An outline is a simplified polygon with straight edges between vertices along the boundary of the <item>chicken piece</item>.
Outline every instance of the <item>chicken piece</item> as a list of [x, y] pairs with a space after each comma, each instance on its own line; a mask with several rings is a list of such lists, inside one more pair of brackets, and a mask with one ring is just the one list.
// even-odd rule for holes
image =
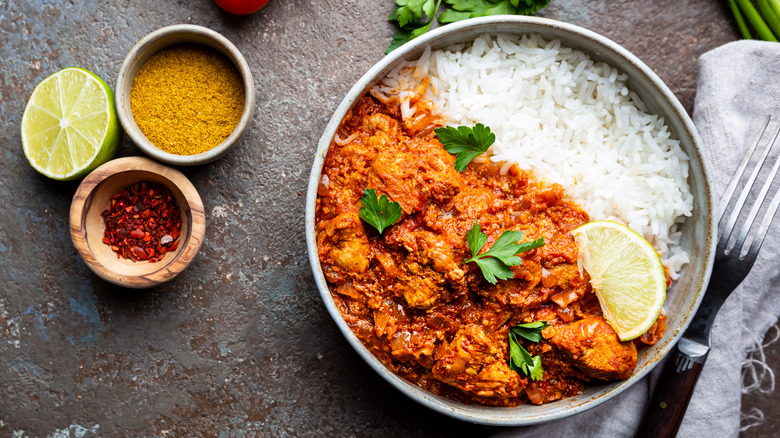
[[392, 336], [388, 336], [389, 344], [391, 348], [391, 353], [393, 357], [401, 361], [407, 362], [416, 361], [425, 364], [429, 367], [431, 361], [430, 357], [433, 353], [435, 348], [436, 338], [427, 333], [423, 333], [407, 330], [396, 331]]
[[[423, 153], [402, 151], [395, 148], [386, 148], [379, 151], [369, 170], [368, 179], [368, 187], [376, 189], [378, 196], [385, 193], [391, 200], [399, 203], [404, 213], [408, 215], [419, 211], [429, 199], [443, 200], [455, 195], [462, 184], [462, 178], [454, 168], [452, 155], [443, 150], [428, 150]], [[422, 148], [431, 148], [426, 144], [420, 144]]]
[[532, 260], [523, 260], [522, 264], [509, 267], [514, 274], [514, 278], [498, 282], [494, 285], [487, 285], [476, 290], [475, 292], [490, 300], [496, 301], [503, 306], [509, 306], [513, 308], [522, 307], [541, 279], [541, 274], [542, 268], [538, 263]]
[[576, 263], [563, 263], [561, 264], [555, 265], [548, 269], [543, 269], [542, 272], [541, 282], [544, 287], [552, 288], [556, 287], [562, 290], [566, 290], [570, 288], [570, 286], [578, 286], [584, 281], [580, 274], [579, 269]]
[[430, 266], [438, 272], [444, 274], [448, 281], [454, 284], [465, 286], [465, 273], [459, 263], [455, 261], [453, 247], [445, 240], [443, 236], [423, 229], [412, 229], [402, 224], [389, 231], [385, 239], [388, 245], [399, 245], [406, 249], [416, 262]]
[[584, 372], [590, 377], [607, 380], [618, 379], [627, 379], [632, 373], [637, 363], [637, 353], [635, 345], [631, 342], [621, 342], [612, 327], [601, 317], [590, 317], [565, 325], [546, 328], [543, 334], [557, 350], [572, 360], [575, 366]]
[[357, 211], [350, 211], [339, 214], [332, 219], [323, 221], [318, 224], [318, 246], [320, 254], [320, 259], [324, 264], [332, 261], [338, 266], [348, 271], [359, 273], [364, 273], [368, 267], [371, 250], [366, 232]]
[[397, 121], [388, 115], [376, 113], [366, 117], [363, 122], [362, 127], [365, 131], [374, 134], [380, 132], [388, 134], [395, 138], [400, 135], [400, 128]]
[[440, 302], [445, 302], [453, 297], [466, 293], [468, 289], [466, 282], [465, 273], [460, 264], [456, 262], [452, 246], [444, 240], [442, 236], [423, 229], [416, 228], [408, 219], [392, 227], [384, 236], [384, 243], [391, 248], [401, 247], [406, 253], [405, 260], [398, 265], [396, 281], [392, 288], [398, 296], [403, 296], [409, 306], [420, 309], [427, 309]]
[[634, 340], [635, 345], [640, 346], [642, 344], [651, 345], [655, 345], [663, 336], [665, 332], [666, 328], [666, 318], [667, 318], [665, 314], [660, 314], [655, 322], [648, 331], [643, 334], [638, 338]]
[[442, 275], [428, 268], [413, 262], [407, 262], [405, 265], [406, 271], [398, 277], [397, 281], [389, 289], [399, 292], [401, 296], [405, 299], [409, 307], [420, 309], [428, 309], [438, 302], [443, 301], [443, 298], [448, 298], [449, 294], [442, 284], [443, 282]]
[[452, 203], [455, 209], [464, 216], [469, 217], [480, 217], [495, 200], [495, 194], [488, 189], [483, 187], [471, 188], [473, 187], [466, 187], [457, 194], [453, 199]]
[[487, 285], [474, 291], [478, 294], [490, 300], [498, 303], [502, 306], [508, 306], [514, 308], [520, 307], [524, 304], [526, 299], [531, 293], [533, 289], [533, 284], [529, 288], [529, 283], [521, 280], [510, 279], [503, 281], [499, 281], [494, 285]]
[[461, 327], [450, 342], [442, 345], [437, 349], [432, 373], [437, 379], [462, 390], [480, 397], [506, 398], [516, 397], [518, 392], [525, 386], [525, 379], [521, 379], [519, 375], [508, 367], [504, 354], [504, 349], [487, 336], [481, 325], [470, 324]]

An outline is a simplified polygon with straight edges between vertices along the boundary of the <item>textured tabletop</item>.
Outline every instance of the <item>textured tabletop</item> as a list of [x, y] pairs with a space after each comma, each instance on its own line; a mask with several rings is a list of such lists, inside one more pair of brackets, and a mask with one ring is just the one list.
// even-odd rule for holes
[[[393, 0], [272, 0], [261, 12], [245, 17], [230, 16], [209, 0], [161, 1], [0, 0], [0, 158], [0, 327], [0, 436], [418, 436], [485, 435], [496, 429], [455, 421], [413, 403], [376, 375], [349, 346], [322, 305], [310, 270], [304, 236], [304, 199], [315, 148], [328, 119], [351, 85], [382, 56], [395, 29], [386, 19], [393, 7]], [[22, 152], [19, 125], [27, 98], [38, 81], [66, 66], [80, 66], [95, 72], [113, 87], [121, 61], [136, 41], [157, 28], [176, 23], [198, 24], [221, 32], [242, 51], [253, 71], [258, 100], [253, 121], [241, 144], [224, 158], [207, 165], [181, 169], [199, 190], [206, 209], [206, 239], [194, 263], [173, 281], [153, 289], [137, 291], [112, 286], [91, 273], [80, 259], [68, 235], [68, 210], [78, 182], [60, 183], [39, 176], [28, 164]], [[698, 55], [738, 37], [725, 3], [708, 0], [554, 0], [540, 15], [576, 24], [600, 33], [626, 47], [658, 73], [690, 113], [693, 109]], [[772, 406], [778, 398], [747, 399], [746, 406]], [[125, 138], [118, 156], [142, 154]], [[778, 432], [770, 412], [765, 434]]]

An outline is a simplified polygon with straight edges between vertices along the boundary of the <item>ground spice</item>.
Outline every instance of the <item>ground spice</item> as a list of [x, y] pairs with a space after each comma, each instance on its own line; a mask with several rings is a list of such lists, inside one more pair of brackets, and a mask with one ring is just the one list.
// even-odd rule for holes
[[160, 184], [144, 181], [130, 186], [112, 196], [109, 208], [101, 213], [106, 225], [102, 242], [111, 246], [112, 250], [117, 253], [117, 258], [122, 257], [133, 261], [144, 260], [155, 262], [161, 260], [167, 252], [177, 250], [181, 228], [181, 214], [175, 199], [168, 188]]
[[222, 143], [233, 131], [240, 119], [244, 108], [245, 93], [241, 76], [234, 64], [222, 53], [207, 46], [196, 44], [182, 44], [163, 49], [144, 63], [135, 76], [130, 95], [131, 110], [137, 125], [150, 142], [164, 151], [179, 155], [193, 155], [207, 151]]

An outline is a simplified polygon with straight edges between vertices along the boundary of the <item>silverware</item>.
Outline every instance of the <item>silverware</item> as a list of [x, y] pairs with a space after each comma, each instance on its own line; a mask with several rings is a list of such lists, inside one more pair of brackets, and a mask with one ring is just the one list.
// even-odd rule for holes
[[[765, 208], [761, 222], [757, 229], [752, 233], [758, 215], [772, 186], [780, 165], [780, 159], [776, 158], [771, 170], [764, 169], [768, 158], [780, 131], [780, 127], [775, 130], [757, 159], [751, 158], [766, 132], [772, 116], [766, 119], [723, 195], [718, 221], [723, 231], [717, 245], [714, 265], [708, 287], [701, 304], [689, 327], [667, 359], [660, 380], [637, 433], [635, 437], [672, 437], [676, 436], [697, 381], [711, 347], [710, 339], [712, 323], [722, 304], [744, 279], [752, 267], [780, 203], [780, 190], [776, 190], [769, 206]], [[748, 212], [748, 197], [761, 178], [765, 181]], [[744, 176], [748, 167], [752, 169], [738, 197], [734, 196], [737, 187]], [[738, 235], [733, 233], [741, 225]]]

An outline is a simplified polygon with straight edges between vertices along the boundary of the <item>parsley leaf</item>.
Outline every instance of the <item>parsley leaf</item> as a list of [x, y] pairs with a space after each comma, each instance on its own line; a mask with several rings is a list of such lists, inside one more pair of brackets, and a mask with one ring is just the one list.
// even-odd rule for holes
[[411, 36], [411, 31], [403, 29], [401, 29], [394, 34], [390, 44], [388, 48], [386, 49], [385, 54], [389, 53], [402, 45], [412, 39]]
[[520, 324], [511, 328], [509, 334], [510, 354], [509, 365], [510, 369], [528, 376], [533, 380], [541, 380], [543, 377], [543, 369], [540, 356], [532, 356], [525, 348], [520, 345], [517, 336], [520, 336], [534, 342], [538, 342], [542, 339], [541, 334], [541, 330], [548, 326], [547, 321], [537, 321], [526, 324]]
[[[397, 22], [400, 28], [394, 35], [390, 45], [385, 52], [387, 54], [414, 38], [421, 35], [430, 30], [432, 24], [437, 13], [442, 0], [422, 0], [395, 0], [397, 4], [387, 20]], [[425, 16], [427, 20], [423, 19]]]
[[[534, 14], [549, 4], [551, 0], [444, 0], [443, 12], [438, 16], [438, 22], [444, 24], [482, 16], [506, 14], [511, 15], [529, 15]], [[397, 23], [400, 29], [393, 37], [392, 42], [384, 53], [389, 53], [406, 42], [430, 30], [439, 10], [442, 0], [429, 0], [395, 0], [396, 5], [388, 19]]]
[[510, 327], [510, 331], [530, 341], [534, 342], [538, 342], [542, 339], [541, 332], [544, 328], [549, 327], [549, 324], [545, 321], [536, 321], [531, 323], [519, 324], [511, 328]]
[[550, 0], [445, 0], [445, 2], [451, 9], [445, 10], [439, 17], [438, 21], [443, 24], [464, 20], [464, 19], [484, 16], [505, 14], [508, 15], [532, 15], [549, 4]]
[[550, 4], [550, 0], [510, 0], [511, 4], [516, 7], [515, 13], [518, 14], [529, 15], [534, 14], [543, 8]]
[[486, 152], [495, 141], [495, 134], [491, 133], [490, 128], [480, 123], [472, 128], [462, 126], [454, 127], [448, 126], [437, 128], [434, 131], [439, 140], [447, 151], [452, 154], [457, 154], [456, 157], [455, 169], [462, 172], [473, 159]]
[[504, 231], [490, 249], [482, 254], [478, 254], [487, 241], [487, 236], [481, 230], [479, 224], [475, 221], [472, 227], [467, 233], [466, 238], [473, 256], [463, 263], [476, 262], [486, 280], [492, 284], [496, 284], [497, 279], [505, 280], [513, 277], [514, 273], [510, 270], [509, 266], [521, 265], [522, 259], [516, 254], [544, 246], [544, 239], [540, 238], [530, 242], [516, 243], [522, 239], [522, 231]]
[[432, 0], [396, 0], [396, 5], [389, 18], [389, 20], [398, 22], [399, 26], [403, 27], [422, 18], [424, 13], [429, 15], [432, 13], [434, 4]]
[[359, 213], [360, 218], [375, 228], [381, 234], [388, 227], [397, 221], [402, 215], [402, 210], [398, 202], [391, 202], [385, 194], [378, 198], [374, 189], [365, 189], [363, 197], [360, 199], [364, 206], [360, 208]]

